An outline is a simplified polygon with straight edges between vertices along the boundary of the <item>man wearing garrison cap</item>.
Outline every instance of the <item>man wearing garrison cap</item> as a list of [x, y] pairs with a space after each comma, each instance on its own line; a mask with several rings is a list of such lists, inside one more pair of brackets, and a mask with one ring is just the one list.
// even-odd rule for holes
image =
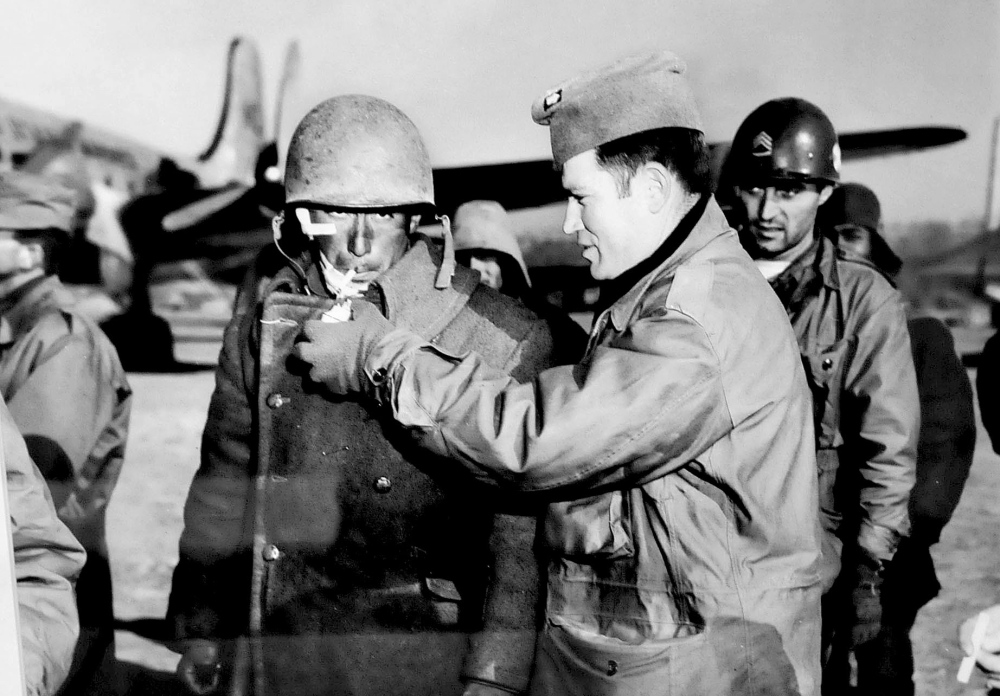
[[0, 391], [35, 463], [46, 479], [59, 516], [87, 551], [87, 560], [76, 586], [81, 632], [64, 693], [85, 693], [88, 686], [106, 685], [110, 676], [97, 670], [114, 663], [112, 589], [105, 532], [105, 511], [122, 466], [131, 404], [131, 390], [113, 345], [95, 324], [73, 309], [74, 300], [55, 275], [61, 251], [69, 240], [77, 205], [74, 192], [50, 179], [21, 172], [0, 172]]
[[333, 392], [362, 391], [409, 429], [416, 443], [440, 456], [426, 461], [427, 470], [444, 479], [472, 476], [497, 493], [549, 501], [543, 524], [547, 561], [547, 599], [531, 694], [816, 694], [819, 686], [819, 527], [810, 399], [795, 340], [781, 306], [740, 245], [710, 193], [708, 158], [700, 121], [680, 59], [668, 52], [627, 58], [553, 88], [534, 104], [533, 118], [550, 129], [553, 155], [569, 197], [563, 232], [574, 235], [594, 278], [605, 282], [587, 353], [581, 364], [548, 369], [524, 384], [487, 365], [474, 353], [448, 353], [369, 312], [341, 324], [323, 324], [324, 341], [354, 347], [359, 360], [333, 364], [304, 342], [299, 354], [313, 366], [311, 376]]

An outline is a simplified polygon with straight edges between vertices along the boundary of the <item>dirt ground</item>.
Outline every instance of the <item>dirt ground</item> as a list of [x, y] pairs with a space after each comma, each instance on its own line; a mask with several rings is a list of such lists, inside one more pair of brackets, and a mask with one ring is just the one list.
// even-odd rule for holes
[[[187, 488], [197, 467], [200, 436], [214, 379], [211, 371], [177, 375], [129, 375], [135, 392], [131, 431], [125, 466], [108, 511], [108, 532], [115, 592], [115, 610], [119, 620], [164, 616], [172, 571], [176, 562], [177, 542], [182, 526], [182, 508]], [[914, 630], [917, 694], [924, 696], [953, 696], [984, 693], [982, 677], [977, 673], [967, 687], [954, 679], [962, 656], [956, 644], [957, 623], [984, 606], [1000, 601], [1000, 457], [993, 453], [985, 433], [980, 426], [974, 465], [960, 506], [933, 552], [943, 590], [940, 595], [922, 610]], [[118, 631], [117, 659], [158, 671], [173, 671], [178, 657], [164, 647], [125, 631]]]

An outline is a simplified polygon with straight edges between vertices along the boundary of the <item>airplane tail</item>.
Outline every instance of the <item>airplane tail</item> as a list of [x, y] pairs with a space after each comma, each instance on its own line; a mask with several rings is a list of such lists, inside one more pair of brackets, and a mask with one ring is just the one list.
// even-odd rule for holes
[[299, 46], [297, 41], [291, 41], [287, 49], [282, 74], [278, 88], [273, 125], [274, 130], [273, 135], [278, 151], [278, 162], [273, 176], [267, 178], [273, 182], [280, 181], [282, 177], [287, 149], [295, 124], [287, 122], [288, 96], [294, 89], [299, 77], [301, 62]]
[[255, 43], [245, 38], [237, 37], [230, 43], [224, 99], [219, 123], [214, 138], [205, 152], [198, 157], [201, 183], [205, 187], [222, 186], [232, 182], [253, 185], [258, 157], [265, 143], [261, 70], [259, 53]]

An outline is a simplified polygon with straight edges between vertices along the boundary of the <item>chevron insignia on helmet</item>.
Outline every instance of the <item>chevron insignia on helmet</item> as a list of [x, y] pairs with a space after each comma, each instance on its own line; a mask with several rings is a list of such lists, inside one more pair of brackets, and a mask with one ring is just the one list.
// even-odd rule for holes
[[761, 131], [757, 136], [755, 136], [752, 142], [752, 154], [755, 156], [762, 157], [771, 155], [773, 150], [773, 142], [771, 136], [765, 132]]

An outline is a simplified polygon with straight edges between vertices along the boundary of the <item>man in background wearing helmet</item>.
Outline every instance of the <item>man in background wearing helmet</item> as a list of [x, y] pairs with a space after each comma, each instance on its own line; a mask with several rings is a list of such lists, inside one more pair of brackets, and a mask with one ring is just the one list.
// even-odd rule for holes
[[[447, 224], [442, 246], [413, 233], [435, 203], [429, 158], [416, 127], [397, 107], [375, 97], [352, 95], [328, 99], [305, 116], [293, 135], [287, 160], [284, 211], [275, 221], [275, 245], [288, 262], [252, 299], [250, 310], [235, 315], [226, 332], [202, 447], [202, 461], [188, 497], [168, 613], [184, 649], [178, 675], [194, 693], [210, 693], [223, 685], [271, 694], [438, 695], [467, 694], [517, 693], [526, 687], [532, 661], [539, 578], [532, 549], [536, 521], [530, 516], [493, 515], [494, 502], [467, 496], [468, 481], [435, 482], [422, 471], [430, 459], [416, 456], [405, 433], [354, 398], [330, 400], [304, 379], [305, 369], [291, 354], [307, 320], [345, 321], [355, 312], [371, 310], [411, 328], [449, 354], [481, 350], [493, 364], [527, 379], [553, 361], [553, 339], [547, 325], [519, 304], [479, 284], [477, 274], [455, 265]], [[357, 361], [356, 356], [334, 352], [331, 362]]]
[[[900, 540], [899, 547], [887, 569], [883, 591], [883, 623], [877, 637], [856, 651], [859, 684], [866, 693], [912, 696], [914, 664], [910, 635], [919, 609], [939, 593], [940, 588], [930, 551], [956, 508], [972, 464], [976, 437], [972, 387], [948, 329], [940, 320], [927, 316], [910, 316], [908, 325], [920, 399], [921, 421], [916, 464], [916, 481], [909, 500], [910, 535]], [[879, 232], [881, 225], [881, 207], [875, 193], [859, 183], [842, 183], [819, 211], [818, 228], [835, 241], [840, 251], [871, 263], [893, 283], [903, 264]]]
[[885, 565], [891, 560], [901, 537], [909, 533], [907, 502], [914, 482], [916, 445], [919, 429], [919, 400], [902, 298], [889, 282], [869, 265], [837, 254], [835, 244], [814, 229], [818, 209], [831, 195], [839, 177], [840, 153], [832, 123], [818, 107], [801, 99], [785, 98], [765, 103], [747, 117], [736, 133], [723, 177], [736, 188], [735, 210], [742, 224], [743, 242], [787, 310], [798, 340], [813, 394], [824, 540], [824, 639], [829, 657], [824, 669], [824, 692], [842, 693], [849, 679], [849, 652], [878, 635], [881, 616], [880, 590]]
[[94, 323], [74, 308], [75, 301], [56, 276], [59, 260], [75, 223], [76, 205], [75, 193], [58, 182], [37, 175], [13, 171], [0, 174], [0, 308], [3, 337], [0, 346], [0, 390], [37, 466], [48, 482], [59, 515], [89, 553], [77, 585], [81, 632], [72, 670], [65, 688], [67, 693], [86, 693], [87, 687], [106, 688], [114, 658], [112, 586], [105, 531], [105, 512], [122, 467], [131, 405], [131, 391], [114, 346]]
[[[371, 311], [341, 324], [310, 322], [297, 352], [313, 366], [310, 375], [335, 394], [365, 392], [430, 452], [427, 468], [444, 480], [464, 480], [470, 473], [485, 484], [475, 497], [488, 500], [493, 493], [550, 501], [543, 523], [548, 564], [546, 623], [540, 638], [531, 690], [532, 695], [813, 695], [819, 691], [819, 528], [813, 436], [808, 391], [794, 336], [779, 303], [751, 262], [711, 195], [708, 150], [683, 61], [667, 51], [629, 57], [562, 83], [534, 102], [532, 118], [550, 129], [553, 156], [570, 197], [562, 231], [575, 236], [594, 278], [606, 282], [586, 355], [580, 363], [546, 370], [528, 382], [473, 353], [450, 354], [400, 324]], [[326, 354], [350, 349], [357, 361], [331, 363]]]

